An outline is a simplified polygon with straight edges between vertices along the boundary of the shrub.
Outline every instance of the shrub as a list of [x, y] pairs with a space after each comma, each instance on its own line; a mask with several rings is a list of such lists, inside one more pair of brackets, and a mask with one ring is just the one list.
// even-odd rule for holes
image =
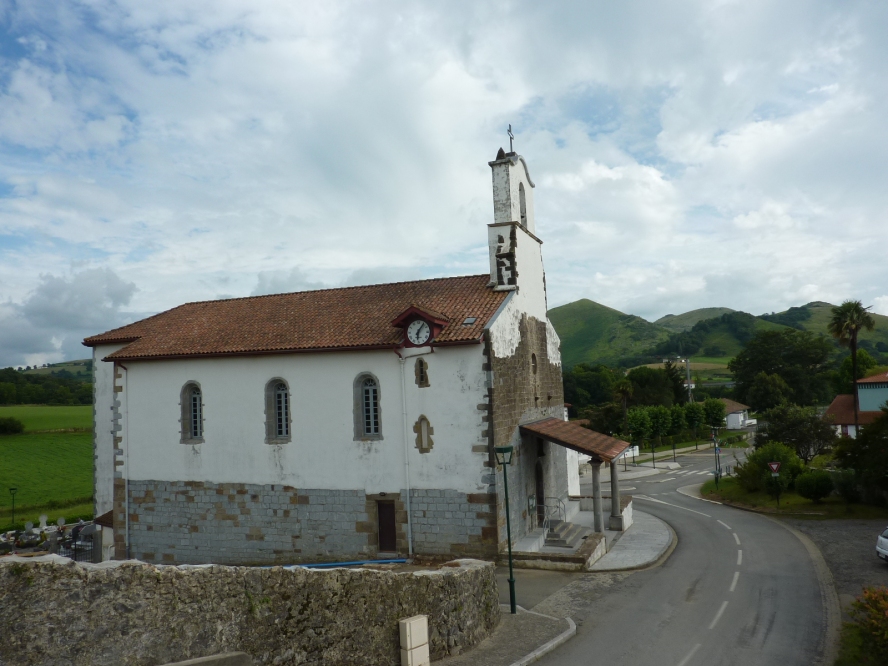
[[0, 434], [18, 434], [24, 432], [24, 424], [19, 420], [13, 417], [0, 417]]
[[771, 473], [768, 462], [781, 462], [779, 473], [780, 477], [784, 480], [783, 487], [791, 487], [796, 478], [802, 471], [802, 466], [801, 462], [792, 449], [776, 442], [772, 442], [748, 454], [746, 462], [737, 466], [735, 473], [739, 484], [748, 492], [755, 492], [765, 489], [773, 484], [767, 481], [771, 478]]
[[860, 501], [859, 486], [857, 476], [853, 470], [842, 470], [835, 474], [833, 479], [836, 490], [841, 497], [849, 504]]
[[833, 488], [833, 481], [830, 474], [822, 470], [812, 470], [802, 474], [796, 479], [795, 484], [798, 494], [805, 498], [814, 502], [818, 503], [832, 492]]
[[850, 615], [859, 628], [862, 645], [861, 654], [866, 660], [860, 663], [884, 664], [888, 662], [888, 587], [869, 587], [864, 589], [863, 593], [851, 606]]

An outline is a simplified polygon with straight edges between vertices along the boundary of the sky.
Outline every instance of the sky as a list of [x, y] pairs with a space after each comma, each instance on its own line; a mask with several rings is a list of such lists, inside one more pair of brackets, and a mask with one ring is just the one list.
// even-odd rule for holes
[[490, 167], [510, 123], [534, 181], [536, 227], [543, 244], [550, 307], [585, 298], [649, 319], [716, 305], [760, 314], [812, 302], [857, 299], [888, 315], [888, 75], [888, 3], [800, 0], [575, 2], [228, 1], [0, 0], [0, 367], [89, 357], [81, 339], [189, 301], [487, 272], [486, 227], [493, 220]]

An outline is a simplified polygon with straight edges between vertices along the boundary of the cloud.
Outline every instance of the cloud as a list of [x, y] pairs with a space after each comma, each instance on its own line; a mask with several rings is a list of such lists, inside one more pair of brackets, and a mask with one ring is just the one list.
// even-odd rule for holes
[[0, 306], [0, 336], [4, 341], [0, 356], [0, 366], [16, 365], [59, 361], [65, 358], [82, 358], [90, 353], [81, 344], [83, 338], [121, 325], [131, 319], [121, 309], [129, 304], [136, 289], [135, 285], [122, 279], [110, 269], [86, 269], [67, 276], [41, 275], [39, 285], [20, 303], [8, 302]]
[[[877, 3], [823, 7], [795, 0], [779, 3], [536, 3], [514, 0], [495, 7], [465, 1], [439, 5], [375, 0], [357, 7], [344, 3], [139, 2], [12, 3], [0, 16], [0, 300], [23, 331], [55, 331], [35, 345], [50, 354], [83, 353], [56, 341], [109, 328], [127, 311], [157, 312], [192, 300], [487, 271], [486, 228], [492, 217], [488, 162], [507, 141], [503, 129], [511, 122], [535, 182], [537, 229], [544, 245], [550, 306], [585, 297], [652, 318], [697, 307], [721, 305], [757, 312], [780, 310], [805, 300], [878, 299], [888, 278], [884, 155], [888, 150], [888, 82], [882, 74], [888, 61], [888, 9]], [[49, 268], [76, 263], [139, 285], [132, 294], [108, 276], [42, 278]], [[56, 292], [94, 304], [89, 311], [52, 298]]]

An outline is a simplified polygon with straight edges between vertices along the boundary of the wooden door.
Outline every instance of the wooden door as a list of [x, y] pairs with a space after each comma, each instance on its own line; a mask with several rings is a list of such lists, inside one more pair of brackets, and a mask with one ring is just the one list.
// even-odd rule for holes
[[397, 552], [395, 512], [394, 501], [377, 501], [378, 521], [378, 550], [381, 552]]

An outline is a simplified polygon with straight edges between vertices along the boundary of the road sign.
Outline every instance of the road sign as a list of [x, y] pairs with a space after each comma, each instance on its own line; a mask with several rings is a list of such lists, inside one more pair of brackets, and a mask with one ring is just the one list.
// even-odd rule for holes
[[781, 464], [780, 462], [769, 462], [768, 465], [772, 472], [774, 473], [778, 473], [780, 468]]
[[715, 448], [715, 453], [718, 454], [720, 454], [721, 450], [720, 446]]

